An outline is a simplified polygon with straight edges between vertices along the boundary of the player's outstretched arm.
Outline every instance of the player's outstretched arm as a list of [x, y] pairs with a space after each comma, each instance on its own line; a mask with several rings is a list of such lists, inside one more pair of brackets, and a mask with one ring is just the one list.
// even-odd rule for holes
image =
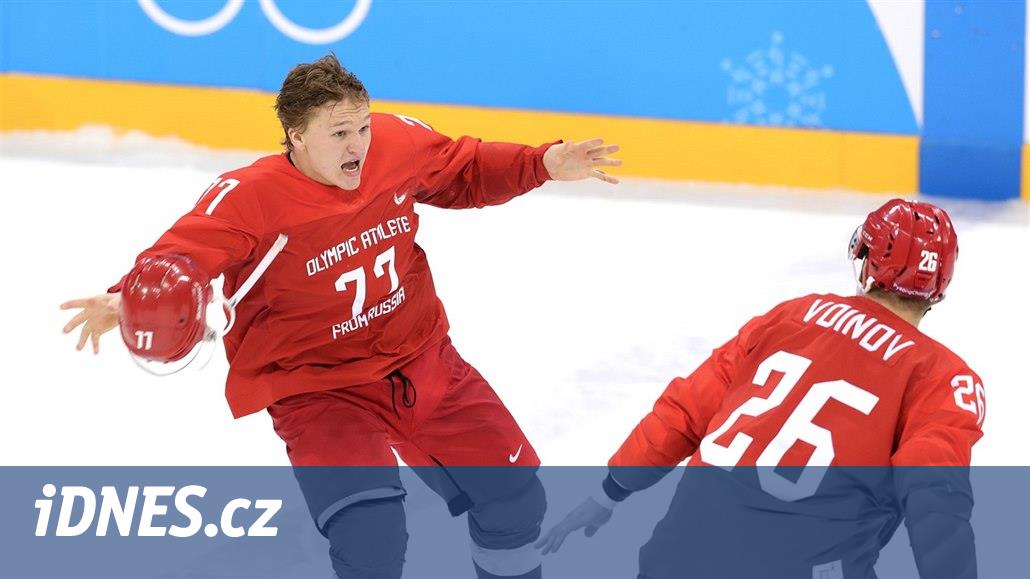
[[[262, 206], [254, 200], [253, 190], [242, 172], [231, 172], [221, 176], [209, 186], [191, 211], [179, 219], [148, 249], [137, 256], [136, 263], [145, 256], [166, 255], [188, 256], [211, 280], [233, 265], [241, 263], [253, 253], [261, 236], [259, 229], [252, 224], [263, 222]], [[83, 325], [76, 349], [83, 349], [87, 341], [91, 341], [94, 353], [98, 353], [100, 336], [119, 325], [122, 278], [108, 293], [86, 298], [70, 300], [60, 305], [63, 310], [81, 309], [63, 328], [64, 333], [68, 333]]]
[[535, 548], [542, 550], [542, 555], [557, 552], [568, 535], [581, 528], [585, 528], [584, 533], [587, 537], [592, 537], [598, 529], [609, 521], [613, 513], [613, 509], [603, 506], [592, 497], [588, 497], [584, 502], [568, 514], [565, 518], [546, 533], [534, 544]]
[[81, 325], [83, 325], [76, 348], [82, 351], [87, 341], [91, 341], [94, 354], [99, 353], [99, 340], [101, 335], [113, 329], [119, 325], [119, 308], [121, 297], [121, 293], [107, 293], [88, 298], [74, 299], [61, 304], [60, 308], [64, 310], [81, 309], [64, 327], [63, 332], [67, 334], [71, 332]]
[[466, 136], [454, 140], [433, 130], [426, 124], [401, 117], [394, 127], [404, 132], [413, 145], [409, 155], [418, 161], [411, 164], [417, 184], [417, 200], [422, 203], [443, 208], [456, 209], [499, 205], [540, 186], [549, 180], [571, 181], [594, 178], [609, 183], [618, 183], [618, 179], [606, 173], [605, 168], [620, 166], [623, 162], [610, 156], [619, 150], [618, 145], [608, 144], [599, 138], [576, 142], [554, 142], [535, 147], [520, 144], [500, 142], [485, 142]]
[[602, 167], [615, 166], [621, 166], [622, 161], [608, 156], [619, 151], [619, 145], [605, 145], [603, 139], [596, 138], [585, 141], [555, 144], [548, 148], [543, 157], [543, 163], [552, 179], [564, 181], [572, 181], [590, 178], [595, 178], [608, 183], [617, 184], [618, 179], [606, 173]]

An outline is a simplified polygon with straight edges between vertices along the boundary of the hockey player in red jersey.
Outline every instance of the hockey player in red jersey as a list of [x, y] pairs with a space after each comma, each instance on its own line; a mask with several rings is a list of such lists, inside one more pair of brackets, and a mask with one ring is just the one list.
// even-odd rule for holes
[[[225, 394], [234, 417], [267, 409], [286, 448], [319, 530], [330, 540], [332, 562], [340, 577], [399, 577], [406, 546], [402, 488], [392, 448], [411, 466], [522, 466], [488, 485], [459, 469], [419, 472], [456, 515], [468, 511], [475, 570], [480, 577], [540, 577], [539, 556], [530, 544], [538, 537], [545, 506], [544, 491], [536, 475], [539, 457], [505, 407], [481, 375], [459, 356], [448, 337], [448, 321], [435, 291], [425, 252], [414, 242], [419, 223], [416, 202], [450, 209], [499, 205], [548, 181], [593, 178], [616, 184], [603, 168], [620, 164], [608, 156], [618, 149], [599, 140], [532, 146], [447, 138], [413, 117], [369, 112], [369, 96], [358, 79], [329, 56], [290, 71], [275, 102], [287, 151], [222, 175], [209, 186], [196, 205], [138, 258], [137, 267], [106, 295], [68, 302], [63, 308], [84, 308], [65, 326], [65, 333], [84, 323], [78, 347], [91, 340], [96, 353], [100, 335], [120, 324], [126, 344], [135, 356], [162, 363], [187, 358], [183, 337], [193, 346], [216, 333], [203, 327], [204, 289], [213, 278], [224, 274], [224, 292], [235, 320], [223, 339], [230, 363]], [[322, 466], [367, 466], [380, 468], [333, 473]]]
[[903, 516], [922, 578], [976, 577], [975, 550], [969, 520], [973, 502], [968, 475], [972, 445], [980, 438], [986, 409], [982, 380], [958, 356], [917, 329], [920, 319], [945, 296], [958, 253], [957, 239], [947, 213], [928, 203], [892, 200], [870, 214], [855, 233], [849, 250], [860, 284], [859, 296], [811, 295], [788, 301], [753, 319], [687, 378], [676, 378], [609, 461], [609, 474], [599, 490], [536, 543], [545, 553], [556, 551], [570, 532], [583, 527], [588, 537], [611, 518], [613, 508], [633, 492], [649, 487], [685, 458], [690, 458], [668, 512], [640, 553], [640, 577], [826, 577], [831, 579], [875, 577], [873, 565]]

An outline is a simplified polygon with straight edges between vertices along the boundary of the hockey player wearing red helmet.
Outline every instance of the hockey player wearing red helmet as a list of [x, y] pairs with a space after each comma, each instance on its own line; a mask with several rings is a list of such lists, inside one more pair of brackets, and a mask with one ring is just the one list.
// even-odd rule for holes
[[[369, 96], [362, 83], [331, 55], [290, 70], [275, 101], [286, 150], [220, 176], [205, 191], [196, 205], [139, 257], [135, 269], [107, 295], [67, 302], [63, 308], [84, 308], [65, 327], [66, 333], [83, 324], [79, 350], [90, 340], [96, 353], [100, 335], [121, 323], [126, 346], [136, 357], [164, 363], [190, 360], [206, 338], [223, 332], [229, 367], [225, 394], [234, 417], [266, 410], [285, 447], [318, 530], [329, 539], [331, 563], [341, 577], [400, 577], [407, 543], [401, 479], [394, 451], [410, 466], [432, 466], [426, 480], [455, 516], [468, 511], [472, 558], [478, 577], [540, 577], [540, 557], [530, 544], [538, 537], [546, 502], [537, 473], [539, 457], [497, 394], [450, 342], [448, 320], [436, 293], [426, 254], [415, 240], [419, 222], [416, 203], [456, 209], [500, 205], [551, 180], [595, 179], [617, 183], [603, 168], [621, 164], [608, 156], [619, 149], [600, 140], [532, 146], [446, 137], [412, 116], [370, 112]], [[230, 328], [208, 328], [200, 312], [207, 307], [208, 280], [223, 274]], [[503, 466], [505, 481], [480, 481], [460, 469], [440, 473], [440, 469], [461, 466]], [[359, 477], [343, 469], [317, 469], [338, 478], [316, 481], [300, 474], [322, 466], [372, 466]]]
[[893, 295], [913, 303], [928, 307], [944, 298], [946, 289], [951, 280], [958, 255], [957, 239], [950, 218], [943, 210], [928, 203], [904, 201], [896, 199], [887, 203], [871, 214], [855, 232], [849, 247], [849, 256], [857, 267], [856, 274], [862, 292], [869, 292], [875, 288], [881, 292]]
[[546, 553], [558, 550], [569, 533], [583, 527], [589, 537], [612, 516], [613, 508], [632, 493], [650, 487], [688, 456], [689, 461], [668, 512], [640, 552], [640, 576], [655, 579], [689, 576], [730, 578], [773, 577], [875, 577], [873, 567], [881, 550], [904, 518], [921, 578], [976, 578], [976, 556], [970, 517], [973, 503], [968, 471], [973, 445], [982, 435], [986, 396], [980, 378], [956, 354], [916, 329], [927, 310], [945, 296], [958, 254], [957, 238], [947, 212], [928, 203], [893, 199], [871, 213], [854, 234], [848, 251], [858, 274], [859, 296], [813, 294], [785, 302], [747, 323], [734, 338], [719, 348], [690, 376], [674, 380], [609, 461], [609, 475], [592, 495], [536, 543]]

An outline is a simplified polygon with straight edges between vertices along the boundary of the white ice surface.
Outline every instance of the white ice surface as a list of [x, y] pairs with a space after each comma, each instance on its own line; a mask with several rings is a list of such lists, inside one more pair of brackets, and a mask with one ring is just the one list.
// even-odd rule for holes
[[[517, 418], [546, 465], [601, 465], [621, 442], [674, 375], [686, 375], [749, 318], [788, 298], [812, 292], [852, 292], [852, 273], [843, 253], [853, 229], [883, 198], [842, 193], [630, 180], [614, 188], [598, 182], [548, 185], [500, 208], [450, 212], [422, 206], [419, 243], [426, 249], [459, 351], [486, 376]], [[101, 293], [131, 267], [135, 255], [189, 208], [217, 174], [254, 159], [255, 153], [218, 153], [142, 136], [118, 137], [99, 127], [71, 134], [6, 134], [0, 143], [0, 180], [5, 206], [0, 213], [0, 244], [3, 248], [4, 330], [0, 336], [5, 373], [0, 404], [0, 465], [287, 465], [284, 449], [264, 412], [233, 421], [222, 396], [226, 364], [220, 351], [204, 370], [162, 379], [147, 376], [132, 364], [115, 332], [104, 337], [100, 356], [74, 350], [75, 337], [59, 332], [70, 315], [56, 307], [64, 300]], [[989, 204], [936, 200], [952, 212], [960, 237], [961, 255], [948, 299], [927, 316], [922, 329], [957, 352], [982, 376], [989, 396], [985, 435], [974, 451], [975, 465], [1030, 465], [1030, 220], [1025, 203]]]

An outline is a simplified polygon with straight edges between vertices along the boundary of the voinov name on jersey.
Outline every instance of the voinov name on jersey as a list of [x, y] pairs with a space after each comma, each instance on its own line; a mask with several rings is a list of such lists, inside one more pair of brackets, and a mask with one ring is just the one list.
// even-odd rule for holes
[[882, 359], [886, 362], [899, 353], [915, 345], [913, 340], [907, 340], [900, 332], [871, 316], [847, 304], [815, 299], [803, 319], [804, 323], [809, 323], [814, 319], [816, 325], [832, 330], [857, 342], [860, 347], [869, 352], [876, 352], [883, 348]]
[[[204, 517], [197, 503], [207, 494], [207, 489], [199, 485], [189, 485], [178, 488], [171, 486], [130, 486], [122, 490], [112, 486], [103, 486], [98, 494], [91, 487], [66, 485], [60, 488], [60, 497], [55, 500], [59, 490], [54, 484], [48, 483], [41, 488], [44, 499], [35, 500], [35, 507], [38, 511], [35, 533], [37, 537], [51, 536], [72, 537], [89, 534], [97, 536], [118, 535], [124, 537], [193, 537], [202, 531], [208, 538], [220, 535], [231, 537], [273, 537], [277, 535], [278, 528], [268, 525], [282, 506], [282, 500], [234, 498], [223, 504], [215, 522], [204, 523]], [[55, 501], [60, 503], [56, 524], [51, 530], [51, 522]]]

